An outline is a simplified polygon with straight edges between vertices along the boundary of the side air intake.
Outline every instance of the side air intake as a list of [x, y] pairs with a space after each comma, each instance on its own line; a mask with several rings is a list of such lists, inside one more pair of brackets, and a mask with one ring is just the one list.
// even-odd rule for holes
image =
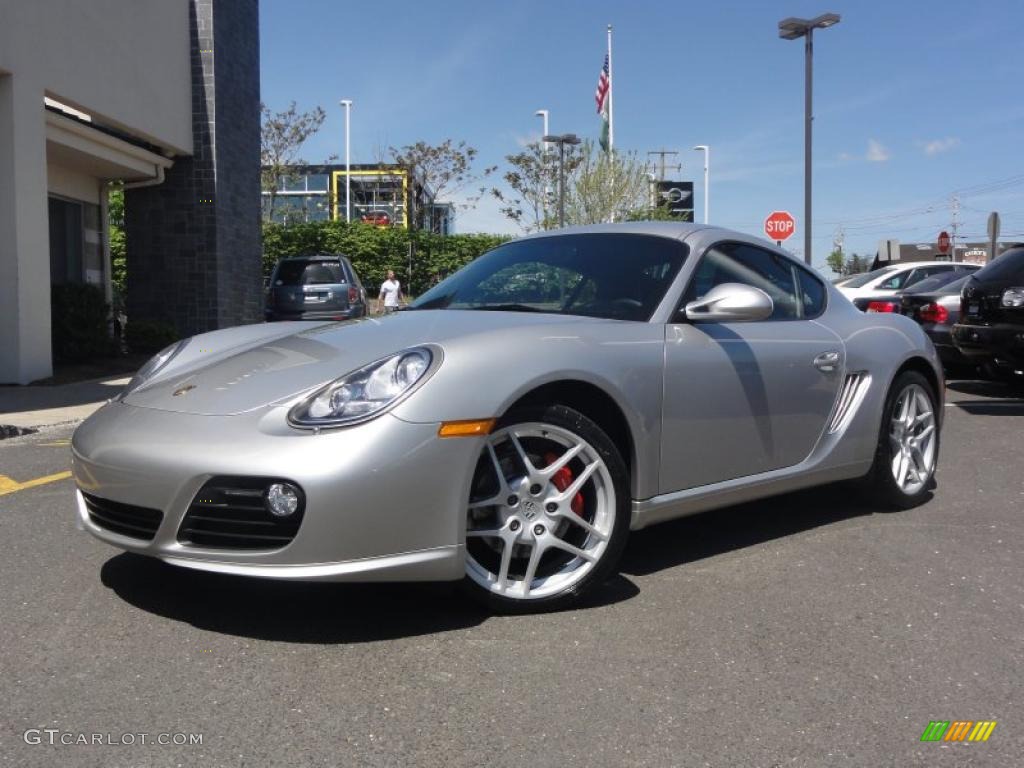
[[859, 407], [870, 382], [870, 377], [864, 372], [855, 372], [846, 375], [840, 391], [836, 406], [827, 430], [828, 434], [832, 434], [838, 432], [846, 427]]

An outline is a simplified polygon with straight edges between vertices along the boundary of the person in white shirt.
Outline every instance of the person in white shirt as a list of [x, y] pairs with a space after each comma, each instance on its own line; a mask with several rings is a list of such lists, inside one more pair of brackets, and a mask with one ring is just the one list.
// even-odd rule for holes
[[378, 299], [378, 311], [381, 311], [381, 306], [383, 303], [383, 313], [391, 313], [397, 311], [400, 304], [404, 302], [399, 281], [395, 278], [395, 274], [393, 270], [389, 270], [387, 274], [387, 280], [381, 286], [380, 293]]

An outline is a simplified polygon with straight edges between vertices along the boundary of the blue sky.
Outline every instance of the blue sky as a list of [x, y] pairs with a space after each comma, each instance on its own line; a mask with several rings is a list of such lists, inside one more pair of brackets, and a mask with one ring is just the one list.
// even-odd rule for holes
[[[352, 162], [374, 162], [383, 147], [463, 138], [480, 151], [481, 165], [503, 164], [504, 157], [541, 134], [536, 109], [549, 108], [552, 130], [597, 138], [600, 124], [592, 97], [606, 47], [605, 25], [614, 24], [615, 139], [618, 150], [677, 149], [684, 166], [680, 178], [696, 181], [698, 220], [703, 207], [701, 154], [689, 149], [696, 144], [711, 145], [711, 223], [757, 233], [767, 212], [786, 208], [797, 217], [798, 229], [787, 245], [799, 252], [803, 242], [803, 42], [779, 40], [776, 28], [781, 17], [841, 13], [841, 24], [815, 34], [814, 263], [823, 264], [838, 227], [844, 227], [847, 251], [873, 252], [880, 237], [925, 243], [950, 226], [953, 193], [960, 191], [960, 233], [983, 240], [988, 211], [1001, 211], [1005, 236], [1024, 237], [1024, 58], [1019, 51], [1024, 12], [1022, 0], [809, 2], [593, 0], [533, 1], [451, 0], [356, 3], [327, 0], [261, 0], [262, 95], [270, 108], [324, 106], [329, 119], [302, 151], [310, 163], [344, 151], [343, 114], [337, 100], [352, 98]], [[518, 231], [489, 203], [459, 214], [458, 231]]]

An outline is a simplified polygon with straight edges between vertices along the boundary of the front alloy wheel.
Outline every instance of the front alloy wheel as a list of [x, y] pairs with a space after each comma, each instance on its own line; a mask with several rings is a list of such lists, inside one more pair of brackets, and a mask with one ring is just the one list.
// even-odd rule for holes
[[568, 407], [554, 406], [514, 410], [487, 439], [476, 468], [466, 517], [466, 584], [471, 593], [495, 609], [508, 612], [550, 610], [563, 607], [609, 576], [623, 548], [629, 524], [628, 477], [620, 455], [606, 434], [589, 419]]

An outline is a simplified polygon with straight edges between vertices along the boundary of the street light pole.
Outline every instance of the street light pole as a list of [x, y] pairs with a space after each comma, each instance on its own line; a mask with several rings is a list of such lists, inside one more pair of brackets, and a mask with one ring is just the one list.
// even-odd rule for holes
[[812, 105], [813, 93], [812, 83], [813, 79], [813, 26], [807, 30], [805, 37], [805, 94], [804, 181], [804, 216], [805, 220], [804, 239], [804, 256], [805, 264], [811, 266], [812, 254], [812, 241], [811, 236], [812, 222], [812, 151], [813, 109]]
[[[543, 126], [543, 135], [546, 136], [549, 134], [549, 110], [545, 109], [540, 109], [535, 112], [535, 116], [538, 116], [542, 118]], [[546, 154], [549, 148], [548, 142], [544, 141], [544, 150]]]
[[565, 223], [565, 191], [564, 168], [564, 142], [559, 142], [559, 151], [560, 155], [559, 160], [559, 227], [564, 229]]
[[[544, 201], [542, 208], [542, 213], [545, 220], [547, 219], [547, 211], [550, 200], [551, 191], [547, 176], [550, 148], [549, 142], [544, 141], [542, 153], [542, 171], [545, 178]], [[549, 133], [549, 112], [546, 108], [535, 111], [535, 116], [541, 117], [543, 124], [543, 131], [542, 136], [547, 136]]]
[[698, 145], [692, 148], [697, 151], [703, 151], [704, 157], [704, 224], [709, 224], [709, 165], [710, 147], [707, 145]]
[[546, 134], [542, 141], [557, 144], [559, 148], [559, 228], [565, 227], [565, 176], [564, 172], [565, 158], [565, 144], [576, 145], [581, 144], [581, 139], [574, 134], [551, 135]]
[[811, 265], [812, 219], [812, 130], [813, 112], [812, 108], [813, 60], [813, 31], [817, 28], [826, 28], [839, 23], [841, 17], [834, 13], [827, 13], [809, 20], [791, 17], [778, 22], [779, 38], [790, 40], [805, 37], [805, 137], [804, 158], [805, 166], [804, 243], [804, 259], [806, 264]]
[[346, 222], [351, 222], [350, 174], [350, 114], [353, 101], [345, 98], [338, 103], [345, 109], [345, 165], [346, 169], [345, 180], [345, 196]]

